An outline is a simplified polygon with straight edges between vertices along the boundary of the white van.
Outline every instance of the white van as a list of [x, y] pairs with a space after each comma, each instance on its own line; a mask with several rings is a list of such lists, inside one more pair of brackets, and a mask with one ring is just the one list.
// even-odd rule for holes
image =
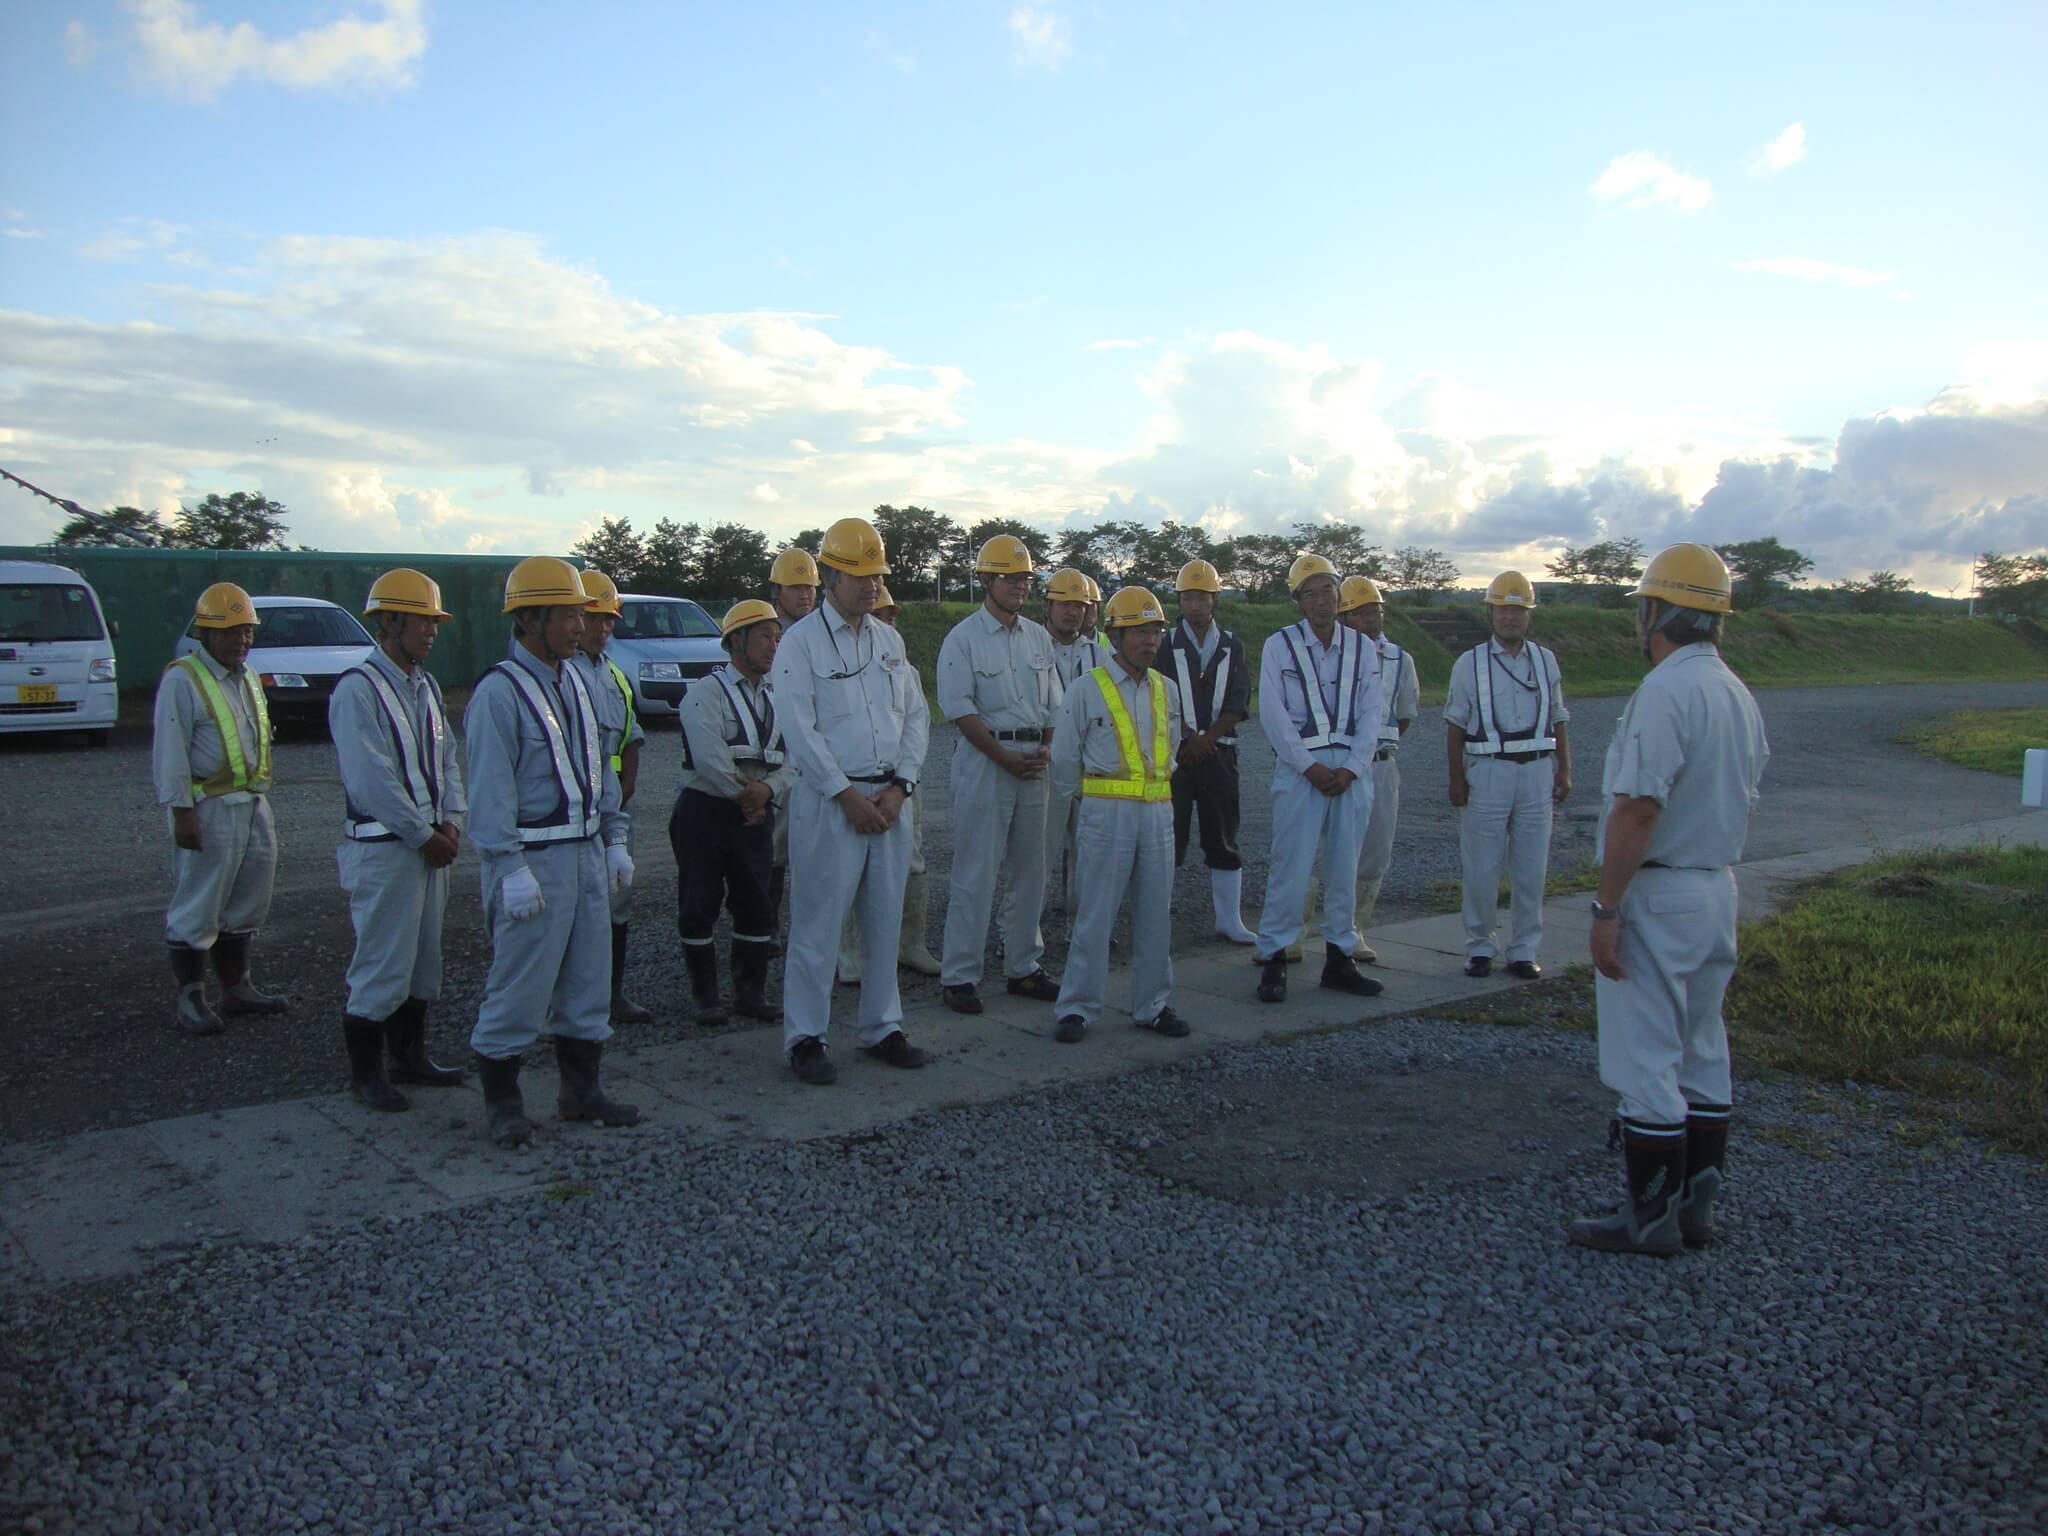
[[83, 730], [90, 746], [107, 746], [118, 712], [116, 665], [111, 634], [96, 593], [80, 573], [51, 563], [0, 560], [0, 733]]

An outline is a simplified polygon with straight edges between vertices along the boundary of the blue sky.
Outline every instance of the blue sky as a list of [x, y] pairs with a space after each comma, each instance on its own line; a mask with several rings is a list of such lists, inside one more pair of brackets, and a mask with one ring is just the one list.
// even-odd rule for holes
[[[2048, 543], [2048, 277], [2043, 277], [2046, 13], [2039, 7], [1194, 7], [962, 4], [856, 7], [464, 4], [453, 0], [29, 0], [0, 20], [0, 464], [82, 502], [157, 504], [258, 484], [293, 507], [295, 534], [329, 549], [561, 549], [602, 516], [748, 519], [779, 535], [888, 500], [1062, 525], [1111, 513], [1261, 531], [1320, 516], [1452, 550], [1471, 572], [1608, 535], [1788, 538], [1837, 576], [1888, 565], [1945, 586], [1979, 549]], [[46, 508], [0, 491], [0, 541], [41, 537]]]

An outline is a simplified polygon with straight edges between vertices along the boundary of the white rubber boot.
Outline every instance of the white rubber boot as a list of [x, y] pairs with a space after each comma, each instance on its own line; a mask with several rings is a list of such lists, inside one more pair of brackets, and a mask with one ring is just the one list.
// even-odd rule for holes
[[1228, 870], [1210, 869], [1215, 929], [1218, 936], [1237, 944], [1256, 944], [1256, 936], [1244, 923], [1241, 912], [1242, 869]]

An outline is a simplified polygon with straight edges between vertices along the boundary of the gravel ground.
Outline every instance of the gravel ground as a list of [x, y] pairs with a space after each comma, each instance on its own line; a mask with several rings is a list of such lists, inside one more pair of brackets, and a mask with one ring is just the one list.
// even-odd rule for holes
[[[2048, 1526], [2048, 1417], [2045, 1413], [2048, 1197], [2038, 1171], [1975, 1146], [1911, 1152], [1887, 1132], [1899, 1107], [1882, 1092], [1763, 1082], [1745, 1093], [1719, 1247], [1668, 1262], [1591, 1254], [1566, 1245], [1560, 1223], [1614, 1198], [1619, 1160], [1600, 1149], [1605, 1109], [1575, 1108], [1533, 1130], [1471, 1109], [1593, 1070], [1591, 1040], [1570, 1031], [1406, 1021], [1333, 1036], [1216, 1053], [1152, 1072], [951, 1112], [847, 1141], [700, 1151], [657, 1127], [590, 1137], [556, 1195], [323, 1234], [291, 1245], [203, 1252], [137, 1280], [16, 1299], [0, 1315], [0, 1525], [36, 1532], [1499, 1532], [2035, 1532]], [[1377, 1115], [1337, 1108], [1406, 1085], [1471, 1164], [1468, 1177], [1385, 1178]], [[1308, 1184], [1297, 1144], [1243, 1137], [1237, 1167], [1218, 1168], [1211, 1131], [1279, 1113], [1292, 1086], [1331, 1106]]]
[[[0, 739], [0, 794], [10, 809], [10, 909], [0, 913], [0, 966], [11, 982], [0, 1021], [38, 1049], [0, 1059], [0, 1141], [13, 1141], [331, 1090], [346, 1077], [337, 1027], [351, 936], [332, 861], [341, 797], [331, 747], [319, 738], [280, 743], [275, 808], [283, 851], [274, 913], [257, 947], [258, 977], [298, 1002], [287, 1018], [236, 1023], [224, 1037], [191, 1041], [172, 1030], [160, 916], [168, 891], [168, 839], [149, 787], [146, 737], [126, 730], [109, 751], [79, 750], [61, 739]], [[1760, 696], [1775, 750], [1749, 852], [1755, 858], [1953, 823], [2012, 803], [2011, 782], [1942, 765], [1889, 741], [1902, 724], [1963, 706], [1994, 707], [2048, 700], [2048, 683], [1765, 691]], [[680, 772], [676, 733], [665, 729], [649, 740], [639, 802], [647, 818], [634, 843], [640, 878], [630, 991], [657, 1012], [657, 1034], [688, 1026], [687, 988], [674, 932], [675, 870], [664, 830]], [[1457, 878], [1456, 818], [1444, 797], [1441, 717], [1428, 709], [1411, 732], [1404, 753], [1404, 799], [1395, 866], [1384, 887], [1379, 918], [1389, 922], [1435, 910], [1434, 887]], [[472, 855], [456, 871], [447, 929], [449, 988], [432, 1030], [440, 1055], [461, 1059], [488, 958]], [[1590, 861], [1600, 758], [1624, 700], [1606, 697], [1574, 702], [1575, 790], [1553, 840], [1554, 871]], [[957, 734], [938, 726], [919, 797], [933, 884], [931, 942], [941, 934], [951, 835], [947, 774]], [[1243, 831], [1247, 919], [1255, 923], [1270, 833], [1265, 792], [1272, 756], [1256, 727], [1243, 733]], [[1177, 947], [1209, 943], [1210, 905], [1198, 850], [1175, 887]], [[937, 983], [901, 972], [906, 1002], [936, 1001]], [[1057, 975], [1065, 952], [1064, 919], [1049, 924], [1047, 968]], [[987, 977], [1000, 978], [992, 935]]]

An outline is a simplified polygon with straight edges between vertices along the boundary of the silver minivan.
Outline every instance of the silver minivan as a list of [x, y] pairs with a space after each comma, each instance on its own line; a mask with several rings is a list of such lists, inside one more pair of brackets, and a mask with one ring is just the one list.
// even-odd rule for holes
[[89, 745], [106, 747], [118, 713], [116, 664], [111, 631], [95, 591], [79, 572], [52, 563], [0, 560], [0, 733], [82, 731]]

